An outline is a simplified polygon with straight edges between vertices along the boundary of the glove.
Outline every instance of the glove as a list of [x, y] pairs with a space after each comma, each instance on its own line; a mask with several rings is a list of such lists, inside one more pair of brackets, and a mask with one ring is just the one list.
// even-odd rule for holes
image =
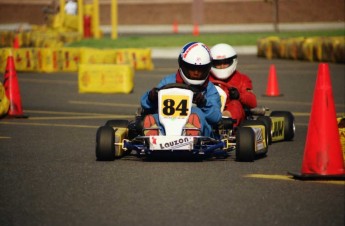
[[205, 106], [206, 104], [206, 98], [205, 100], [204, 95], [200, 92], [196, 94], [195, 94], [193, 98], [193, 104], [194, 102], [197, 106], [197, 107], [201, 108]]
[[149, 93], [148, 98], [150, 102], [155, 103], [159, 102], [158, 101], [158, 91], [159, 89], [155, 87], [153, 88], [149, 91]]
[[229, 95], [231, 100], [238, 100], [240, 96], [240, 95], [239, 91], [234, 87], [230, 87], [232, 88], [229, 88]]

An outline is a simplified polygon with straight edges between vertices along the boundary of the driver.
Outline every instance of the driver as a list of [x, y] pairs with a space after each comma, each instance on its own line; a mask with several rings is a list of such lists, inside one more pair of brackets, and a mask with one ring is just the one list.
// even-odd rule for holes
[[160, 125], [158, 119], [158, 89], [168, 84], [174, 83], [187, 84], [194, 93], [193, 102], [194, 103], [186, 127], [195, 127], [200, 129], [201, 133], [200, 135], [198, 130], [187, 130], [186, 135], [190, 135], [195, 136], [199, 135], [206, 136], [212, 136], [212, 126], [217, 125], [220, 120], [222, 115], [220, 110], [221, 104], [219, 95], [214, 85], [209, 80], [209, 74], [211, 67], [211, 58], [209, 49], [205, 44], [198, 42], [190, 42], [185, 45], [179, 55], [178, 60], [179, 67], [176, 73], [171, 74], [162, 79], [158, 85], [145, 93], [141, 99], [141, 106], [145, 112], [149, 112], [153, 113], [145, 116], [143, 125], [144, 129], [144, 134], [148, 136], [157, 135], [164, 133], [163, 129]]
[[257, 106], [257, 102], [255, 94], [253, 92], [253, 87], [251, 79], [247, 75], [243, 74], [236, 70], [237, 62], [237, 54], [232, 46], [227, 44], [221, 43], [216, 45], [211, 48], [212, 64], [211, 70], [210, 81], [217, 85], [225, 91], [227, 95], [227, 97], [224, 110], [222, 114], [225, 116], [230, 117], [238, 121], [233, 125], [238, 126], [245, 118], [245, 112], [244, 108], [254, 108]]

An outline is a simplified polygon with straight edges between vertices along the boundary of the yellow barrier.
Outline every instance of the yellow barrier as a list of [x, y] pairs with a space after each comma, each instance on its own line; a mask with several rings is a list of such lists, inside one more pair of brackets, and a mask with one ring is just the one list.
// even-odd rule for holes
[[145, 48], [147, 49], [132, 49], [135, 63], [135, 69], [138, 70], [153, 70], [154, 67], [151, 56], [151, 49]]
[[[316, 47], [316, 43], [319, 41], [318, 38], [308, 38], [306, 39], [305, 39], [301, 46], [301, 48], [302, 60], [303, 58], [305, 59], [312, 62], [315, 61], [317, 61], [317, 56], [315, 55], [317, 53]], [[315, 54], [313, 53], [315, 52]]]
[[116, 49], [116, 62], [119, 64], [130, 64], [134, 69], [135, 67], [135, 63], [133, 55], [130, 49]]
[[10, 104], [8, 99], [5, 93], [5, 90], [1, 82], [0, 83], [0, 118], [6, 115], [8, 111], [9, 107]]
[[78, 66], [80, 62], [80, 49], [78, 48], [62, 48], [61, 53], [61, 55], [62, 71], [76, 71], [78, 70]]
[[15, 49], [14, 48], [13, 53], [15, 64], [16, 70], [21, 71], [35, 71], [36, 69], [36, 63], [34, 55], [34, 49], [32, 48], [21, 48], [19, 49]]
[[278, 57], [279, 48], [279, 44], [280, 38], [275, 36], [271, 36], [263, 39], [260, 39], [258, 42], [258, 56], [263, 57], [261, 56], [265, 56], [268, 59], [270, 59]]
[[37, 60], [37, 70], [41, 72], [56, 72], [61, 70], [61, 62], [60, 53], [59, 49], [45, 48], [38, 48], [37, 50], [36, 48]]
[[302, 37], [297, 37], [299, 38], [288, 39], [286, 43], [286, 57], [289, 59], [297, 60], [298, 59], [302, 59], [301, 55], [302, 44], [304, 40], [304, 38]]
[[116, 50], [114, 49], [106, 49], [100, 50], [102, 49], [85, 48], [81, 48], [81, 58], [80, 63], [83, 64], [115, 64], [116, 62]]
[[131, 65], [122, 65], [100, 64], [79, 64], [78, 79], [79, 93], [128, 93], [132, 92], [134, 85], [134, 71]]
[[[36, 71], [43, 72], [72, 71], [78, 71], [78, 64], [102, 64], [131, 65], [134, 70], [152, 70], [154, 67], [151, 56], [151, 49], [127, 48], [129, 49], [104, 49], [84, 48], [62, 47], [57, 48], [20, 48], [16, 49], [8, 48], [0, 48], [0, 69], [5, 70], [6, 62], [8, 55], [8, 51], [12, 51], [14, 55], [17, 71]], [[51, 41], [52, 46], [56, 46], [56, 41]]]
[[128, 64], [132, 65], [134, 69], [139, 70], [153, 70], [154, 66], [151, 56], [151, 49], [145, 48], [147, 49], [129, 48], [127, 49], [117, 49], [116, 52], [116, 60], [117, 64]]
[[345, 63], [345, 36], [335, 37], [312, 37], [308, 38], [302, 37], [281, 39], [281, 38], [274, 36], [270, 36], [272, 37], [263, 38], [257, 41], [257, 49], [258, 51], [257, 56], [261, 57], [265, 57], [268, 59], [277, 58], [281, 58], [298, 60], [319, 61], [326, 62]]
[[0, 51], [0, 68], [1, 72], [5, 72], [7, 61], [8, 56], [11, 54], [11, 50], [13, 49], [10, 48], [1, 48]]
[[50, 47], [54, 48], [59, 47], [63, 47], [65, 43], [70, 43], [76, 41], [82, 40], [82, 36], [79, 33], [74, 31], [74, 30], [67, 27], [63, 27], [59, 30], [55, 30], [48, 27], [41, 26], [41, 27], [36, 26], [32, 26], [32, 30], [30, 31], [19, 32], [11, 31], [0, 32], [0, 47], [13, 47], [13, 41], [15, 36], [17, 35], [20, 47]]
[[345, 62], [345, 37], [336, 37], [332, 40], [334, 40], [333, 45], [333, 54], [335, 62]]
[[339, 131], [340, 140], [343, 153], [344, 163], [345, 161], [345, 117], [341, 117], [337, 118], [337, 119]]

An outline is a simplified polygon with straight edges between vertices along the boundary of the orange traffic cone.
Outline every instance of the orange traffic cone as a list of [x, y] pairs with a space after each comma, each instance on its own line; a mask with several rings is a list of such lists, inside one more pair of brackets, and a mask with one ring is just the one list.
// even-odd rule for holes
[[15, 34], [13, 41], [13, 47], [14, 49], [18, 49], [20, 46], [18, 34]]
[[7, 59], [7, 63], [4, 78], [3, 87], [4, 85], [6, 95], [10, 102], [10, 106], [7, 115], [9, 117], [23, 118], [27, 118], [28, 116], [23, 115], [22, 105], [21, 100], [20, 93], [17, 76], [15, 68], [14, 59], [12, 55], [12, 54], [9, 55]]
[[173, 23], [173, 33], [176, 33], [177, 35], [178, 31], [178, 21], [175, 19]]
[[328, 64], [320, 63], [318, 70], [318, 74], [315, 87], [313, 100], [305, 147], [301, 174], [289, 173], [298, 179], [345, 179], [345, 170], [343, 157], [337, 123], [335, 107], [332, 90]]
[[193, 32], [193, 36], [198, 36], [199, 34], [199, 27], [197, 23], [194, 24]]
[[276, 69], [274, 64], [273, 63], [270, 67], [268, 81], [266, 91], [267, 92], [263, 95], [266, 96], [273, 96], [271, 97], [278, 96], [282, 96], [282, 94], [280, 94], [277, 77], [276, 73]]

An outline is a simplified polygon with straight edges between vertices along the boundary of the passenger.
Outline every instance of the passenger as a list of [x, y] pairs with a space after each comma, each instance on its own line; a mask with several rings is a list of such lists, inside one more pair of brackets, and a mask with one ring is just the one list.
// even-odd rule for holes
[[158, 128], [154, 130], [145, 130], [144, 134], [148, 136], [151, 135], [158, 135], [160, 130], [161, 134], [164, 134], [163, 129], [160, 125], [158, 118], [158, 89], [168, 84], [175, 83], [187, 84], [194, 92], [193, 102], [196, 106], [193, 105], [190, 117], [189, 116], [187, 127], [190, 125], [201, 129], [201, 134], [195, 130], [187, 130], [186, 135], [196, 136], [194, 135], [212, 136], [212, 127], [218, 123], [221, 119], [221, 105], [219, 95], [214, 85], [209, 80], [209, 74], [211, 67], [211, 58], [209, 49], [205, 44], [198, 42], [190, 42], [185, 45], [178, 57], [178, 61], [179, 67], [176, 73], [171, 74], [161, 80], [159, 84], [144, 94], [141, 99], [141, 105], [143, 110], [154, 113], [147, 115], [144, 119], [144, 128]]
[[247, 75], [243, 74], [236, 70], [238, 60], [237, 59], [237, 54], [233, 47], [227, 44], [221, 43], [216, 45], [211, 48], [212, 64], [211, 70], [210, 81], [217, 85], [225, 91], [227, 95], [224, 111], [222, 112], [223, 116], [227, 116], [237, 120], [237, 122], [233, 125], [238, 126], [245, 118], [245, 108], [255, 108], [257, 105], [257, 100], [255, 95], [253, 91], [253, 87], [251, 79]]

